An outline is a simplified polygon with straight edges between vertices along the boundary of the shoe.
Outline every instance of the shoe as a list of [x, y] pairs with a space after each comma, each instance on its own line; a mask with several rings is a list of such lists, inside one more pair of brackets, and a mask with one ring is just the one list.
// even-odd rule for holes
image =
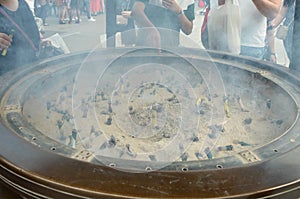
[[59, 24], [66, 24], [63, 20], [59, 20]]
[[91, 17], [92, 18], [87, 19], [89, 20], [87, 21], [94, 22], [97, 20], [95, 19]]
[[79, 24], [80, 22], [80, 20], [76, 20], [75, 23]]
[[42, 24], [45, 26], [49, 26], [49, 24], [47, 23]]

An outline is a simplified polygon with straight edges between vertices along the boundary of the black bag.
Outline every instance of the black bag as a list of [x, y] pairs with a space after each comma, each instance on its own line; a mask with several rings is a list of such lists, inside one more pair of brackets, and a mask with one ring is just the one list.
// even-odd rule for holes
[[44, 59], [60, 55], [64, 54], [64, 51], [60, 48], [56, 47], [53, 45], [52, 45], [51, 41], [43, 41], [40, 46], [39, 57], [39, 59]]

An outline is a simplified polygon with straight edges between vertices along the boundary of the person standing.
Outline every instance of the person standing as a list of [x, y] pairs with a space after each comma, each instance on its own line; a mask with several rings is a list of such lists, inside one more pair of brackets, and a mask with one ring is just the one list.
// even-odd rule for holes
[[284, 2], [279, 14], [272, 20], [268, 20], [267, 34], [266, 45], [266, 50], [265, 59], [274, 63], [278, 62], [277, 61], [275, 46], [275, 35], [276, 31], [279, 31], [278, 28], [281, 23], [282, 23], [284, 30], [285, 34], [286, 34], [284, 38], [282, 38], [286, 53], [290, 61], [291, 59], [292, 51], [292, 39], [294, 22], [295, 4], [295, 0], [284, 0]]
[[[272, 19], [276, 17], [279, 12], [281, 6], [282, 0], [239, 0], [239, 4], [241, 21], [241, 42], [240, 55], [250, 56], [259, 59], [263, 59], [264, 54], [266, 33], [267, 25], [267, 19]], [[210, 0], [211, 4], [211, 8], [218, 6], [218, 5], [222, 6], [225, 2], [225, 0]], [[218, 25], [217, 23], [213, 25]], [[209, 22], [209, 15], [208, 20]]]
[[97, 13], [102, 14], [105, 12], [105, 0], [99, 0], [99, 12]]
[[96, 16], [100, 9], [100, 0], [90, 0], [91, 12], [93, 16]]
[[56, 5], [58, 9], [59, 17], [59, 24], [65, 24], [65, 18], [68, 12], [68, 5], [70, 0], [56, 0]]
[[84, 0], [84, 5], [85, 7], [88, 20], [89, 21], [93, 22], [96, 21], [92, 16], [91, 13], [91, 0]]
[[118, 24], [121, 31], [121, 43], [126, 47], [131, 47], [135, 45], [136, 41], [136, 34], [134, 21], [131, 16], [131, 11], [134, 1], [135, 0], [119, 0], [117, 3], [117, 15], [121, 16], [125, 19], [125, 23], [118, 23], [118, 18], [117, 20], [117, 24]]
[[73, 20], [73, 14], [76, 13], [76, 14], [77, 20], [76, 18], [75, 23], [80, 23], [81, 19], [80, 18], [80, 11], [83, 6], [83, 0], [70, 0], [69, 18], [69, 24], [71, 24]]
[[249, 0], [251, 1], [240, 0], [241, 18], [241, 55], [250, 56], [259, 59], [263, 59], [264, 53], [265, 42], [267, 25], [267, 19], [272, 19], [276, 17], [280, 11], [282, 0]]
[[[32, 12], [29, 7], [25, 0], [0, 0], [0, 53], [0, 74], [1, 74], [15, 68], [28, 64], [37, 60], [36, 54], [39, 49], [40, 42], [41, 40], [39, 31]], [[27, 35], [28, 39], [24, 35], [24, 33]], [[23, 34], [20, 29], [24, 32]]]
[[184, 34], [188, 35], [192, 33], [194, 16], [194, 0], [179, 1], [173, 0], [136, 0], [133, 6], [132, 10], [131, 15], [135, 21], [138, 27], [137, 40], [137, 45], [144, 46], [154, 47], [158, 48], [163, 47], [175, 47], [179, 45], [179, 33], [181, 30]]
[[35, 16], [36, 16], [42, 19], [43, 23], [44, 26], [48, 26], [47, 22], [46, 24], [46, 19], [48, 15], [49, 11], [49, 0], [34, 0], [34, 10]]

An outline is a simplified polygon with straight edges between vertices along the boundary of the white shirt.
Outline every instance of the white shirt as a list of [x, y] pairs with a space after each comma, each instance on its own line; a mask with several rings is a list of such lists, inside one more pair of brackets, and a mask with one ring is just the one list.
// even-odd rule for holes
[[[261, 14], [251, 0], [239, 0], [240, 9], [241, 15], [241, 45], [245, 46], [258, 47], [264, 47], [265, 45], [266, 29], [267, 26], [266, 21], [266, 17]], [[210, 1], [211, 5], [211, 9], [218, 6], [218, 0], [212, 0]]]
[[265, 42], [267, 23], [267, 18], [260, 13], [252, 1], [248, 0], [240, 0], [241, 22], [241, 31], [242, 29], [241, 36], [241, 45], [255, 47], [263, 47], [265, 46]]

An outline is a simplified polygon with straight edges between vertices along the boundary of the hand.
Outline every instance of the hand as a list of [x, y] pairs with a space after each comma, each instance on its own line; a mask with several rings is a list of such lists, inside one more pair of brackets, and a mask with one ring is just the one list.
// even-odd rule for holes
[[176, 13], [177, 14], [179, 14], [182, 10], [180, 6], [178, 4], [176, 0], [162, 0], [162, 5], [166, 8]]
[[270, 56], [270, 62], [275, 63], [276, 65], [277, 61], [277, 58], [275, 53], [272, 53]]
[[9, 48], [10, 44], [11, 46], [12, 38], [8, 36], [8, 35], [4, 33], [0, 33], [0, 50], [6, 49]]
[[123, 17], [128, 19], [129, 18], [131, 17], [131, 11], [122, 11], [122, 13], [121, 13]]

